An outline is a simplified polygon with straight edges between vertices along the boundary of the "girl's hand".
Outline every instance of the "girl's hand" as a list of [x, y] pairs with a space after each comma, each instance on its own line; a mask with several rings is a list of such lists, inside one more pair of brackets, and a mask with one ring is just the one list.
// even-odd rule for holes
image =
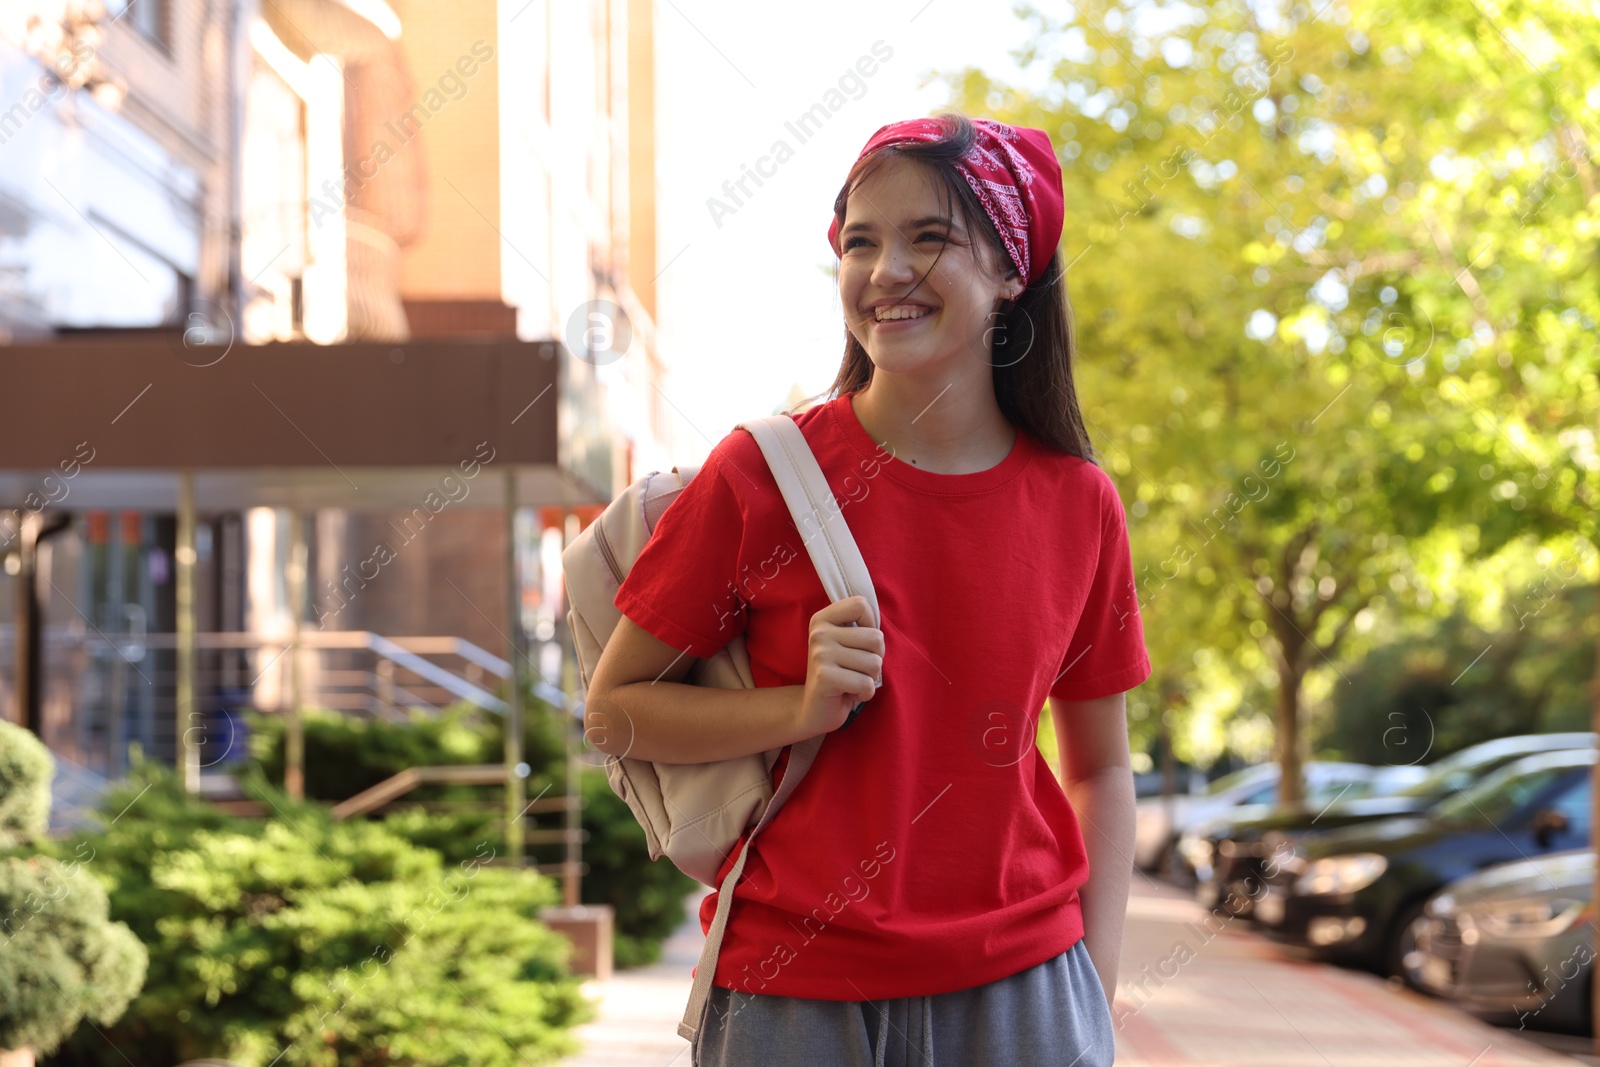
[[882, 630], [870, 626], [871, 610], [865, 598], [859, 595], [836, 601], [813, 615], [810, 621], [807, 674], [799, 712], [802, 735], [808, 738], [840, 728], [856, 704], [872, 698], [881, 683], [884, 642]]

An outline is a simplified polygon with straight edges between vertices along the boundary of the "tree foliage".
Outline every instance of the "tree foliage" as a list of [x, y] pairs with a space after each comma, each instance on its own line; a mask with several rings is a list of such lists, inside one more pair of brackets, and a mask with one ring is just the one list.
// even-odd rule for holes
[[1600, 627], [1595, 585], [1582, 585], [1563, 590], [1537, 616], [1523, 620], [1524, 625], [1491, 631], [1479, 627], [1461, 607], [1427, 630], [1427, 640], [1402, 638], [1377, 647], [1346, 670], [1351, 684], [1335, 688], [1327, 714], [1311, 724], [1317, 750], [1324, 758], [1373, 763], [1415, 764], [1428, 762], [1480, 742], [1527, 731], [1557, 732], [1589, 730], [1592, 712], [1588, 680], [1594, 676]]
[[[1485, 5], [1458, 0], [1403, 0], [1399, 3], [1132, 5], [1090, 0], [1063, 19], [1025, 8], [1035, 33], [1018, 57], [1041, 90], [1002, 85], [976, 69], [949, 76], [954, 106], [1050, 131], [1064, 158], [1067, 213], [1062, 243], [1078, 330], [1080, 391], [1092, 436], [1127, 497], [1141, 605], [1156, 676], [1130, 704], [1136, 736], [1148, 741], [1160, 714], [1175, 710], [1182, 756], [1198, 756], [1230, 715], [1260, 716], [1247, 694], [1268, 694], [1280, 759], [1298, 768], [1308, 705], [1324, 705], [1358, 656], [1411, 619], [1437, 617], [1450, 589], [1430, 583], [1443, 552], [1473, 563], [1589, 542], [1600, 482], [1592, 419], [1600, 404], [1593, 339], [1600, 303], [1592, 278], [1600, 231], [1592, 111], [1600, 90], [1600, 57], [1590, 15], [1562, 2]], [[1592, 584], [1599, 569], [1589, 551], [1578, 580]]]

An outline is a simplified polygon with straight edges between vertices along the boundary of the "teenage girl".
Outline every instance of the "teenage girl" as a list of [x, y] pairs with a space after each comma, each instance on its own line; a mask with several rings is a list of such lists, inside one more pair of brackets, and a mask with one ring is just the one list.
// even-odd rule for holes
[[[830, 603], [758, 446], [747, 432], [728, 433], [660, 520], [614, 600], [623, 615], [593, 674], [585, 717], [605, 724], [603, 751], [661, 762], [703, 762], [762, 752], [828, 733], [812, 768], [755, 843], [736, 893], [691, 1060], [698, 1067], [866, 1067], [893, 1064], [1103, 1067], [1114, 1060], [1112, 1001], [1131, 869], [1135, 807], [1122, 694], [1149, 677], [1121, 497], [1093, 456], [1073, 385], [1073, 342], [1060, 258], [1062, 171], [1047, 133], [950, 113], [886, 125], [868, 141], [835, 201], [831, 239], [847, 333], [844, 361], [826, 402], [792, 414], [823, 469], [870, 573], [882, 617], [857, 596]], [[713, 689], [683, 683], [693, 662], [744, 635], [756, 689]], [[1059, 782], [1034, 744], [1037, 717], [1048, 696], [1061, 751]], [[715, 893], [701, 904], [703, 930], [716, 912]]]

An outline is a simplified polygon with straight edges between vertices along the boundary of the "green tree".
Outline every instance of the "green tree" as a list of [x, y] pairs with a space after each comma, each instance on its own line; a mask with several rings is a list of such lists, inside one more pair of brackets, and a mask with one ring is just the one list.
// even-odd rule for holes
[[[1064, 155], [1067, 213], [1063, 245], [1079, 327], [1081, 389], [1092, 434], [1126, 491], [1142, 606], [1161, 696], [1187, 689], [1190, 708], [1241, 695], [1265, 678], [1274, 688], [1276, 743], [1291, 802], [1299, 799], [1305, 708], [1347, 681], [1350, 644], [1382, 618], [1437, 610], [1426, 577], [1440, 538], [1480, 559], [1570, 536], [1597, 498], [1595, 351], [1581, 339], [1600, 315], [1589, 283], [1597, 232], [1587, 148], [1571, 181], [1552, 184], [1549, 164], [1581, 134], [1581, 93], [1600, 82], [1595, 36], [1551, 4], [1504, 8], [1492, 26], [1471, 2], [1293, 5], [1275, 18], [1241, 3], [1217, 3], [1184, 12], [1092, 0], [1064, 21], [1024, 8], [1035, 31], [1019, 58], [1050, 73], [1042, 93], [1003, 86], [973, 69], [949, 77], [954, 105], [1051, 131]], [[1544, 63], [1562, 65], [1559, 84], [1518, 58], [1512, 44], [1541, 20], [1572, 32], [1540, 36]]]
[[1325, 717], [1311, 724], [1320, 751], [1328, 758], [1374, 763], [1415, 764], [1436, 759], [1473, 744], [1518, 733], [1588, 730], [1591, 716], [1588, 681], [1595, 675], [1595, 648], [1600, 626], [1595, 585], [1574, 585], [1559, 592], [1536, 613], [1524, 617], [1516, 624], [1484, 630], [1461, 605], [1440, 623], [1425, 619], [1395, 633], [1348, 669], [1351, 685], [1337, 687]]

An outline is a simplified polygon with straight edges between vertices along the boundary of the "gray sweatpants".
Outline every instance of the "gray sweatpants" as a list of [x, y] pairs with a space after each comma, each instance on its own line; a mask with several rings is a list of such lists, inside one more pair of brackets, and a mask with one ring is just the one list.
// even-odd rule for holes
[[713, 985], [691, 1061], [692, 1067], [1039, 1067], [1109, 1067], [1114, 1061], [1114, 1028], [1109, 1006], [1083, 940], [1069, 950], [1036, 966], [987, 984], [947, 993], [876, 1001], [837, 1001], [744, 993]]

